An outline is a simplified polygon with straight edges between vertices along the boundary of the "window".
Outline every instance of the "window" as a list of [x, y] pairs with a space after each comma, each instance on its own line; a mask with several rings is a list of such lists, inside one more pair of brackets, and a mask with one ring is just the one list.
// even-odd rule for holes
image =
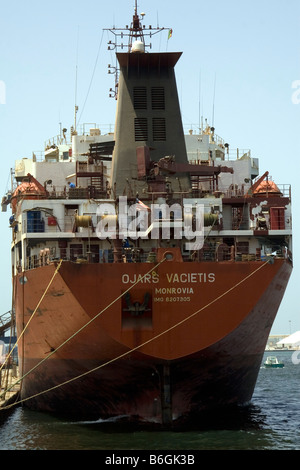
[[78, 258], [82, 258], [83, 254], [83, 248], [82, 244], [70, 244], [70, 257], [71, 261], [75, 261], [75, 263]]
[[27, 232], [29, 233], [44, 232], [45, 230], [45, 222], [41, 215], [41, 211], [36, 210], [32, 210], [27, 212]]

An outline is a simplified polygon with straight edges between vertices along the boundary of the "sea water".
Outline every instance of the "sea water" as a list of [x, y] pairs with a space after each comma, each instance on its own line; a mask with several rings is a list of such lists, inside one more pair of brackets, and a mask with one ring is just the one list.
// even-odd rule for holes
[[[44, 413], [30, 411], [24, 407], [15, 408], [0, 426], [0, 450], [101, 450], [102, 459], [119, 459], [126, 450], [126, 455], [134, 455], [134, 451], [150, 451], [154, 459], [160, 456], [161, 462], [151, 462], [158, 464], [170, 464], [193, 463], [192, 459], [197, 457], [197, 452], [205, 450], [300, 450], [300, 363], [300, 353], [289, 351], [277, 351], [264, 353], [264, 361], [268, 355], [276, 355], [286, 366], [281, 369], [265, 369], [262, 363], [252, 401], [248, 406], [221, 416], [195, 423], [189, 428], [167, 431], [124, 426], [121, 420], [75, 422], [53, 417]], [[177, 461], [178, 455], [185, 459], [190, 458], [190, 462]], [[124, 462], [134, 468], [138, 468], [134, 461]], [[164, 461], [163, 455], [169, 455], [169, 461]], [[114, 464], [122, 463], [115, 460]], [[167, 454], [161, 453], [168, 450]]]

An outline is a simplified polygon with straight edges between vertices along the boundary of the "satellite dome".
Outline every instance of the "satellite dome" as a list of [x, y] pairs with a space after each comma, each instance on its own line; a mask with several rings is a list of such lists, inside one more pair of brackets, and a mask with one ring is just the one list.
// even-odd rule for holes
[[139, 40], [135, 41], [132, 45], [132, 52], [136, 52], [143, 53], [145, 52], [145, 46], [143, 42]]

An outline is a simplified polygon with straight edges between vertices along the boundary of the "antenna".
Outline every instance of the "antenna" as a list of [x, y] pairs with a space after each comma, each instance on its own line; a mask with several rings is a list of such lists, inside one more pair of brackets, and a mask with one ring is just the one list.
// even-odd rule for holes
[[[103, 29], [109, 31], [114, 35], [114, 41], [110, 40], [108, 43], [108, 50], [122, 50], [127, 47], [122, 42], [118, 43], [119, 37], [122, 41], [124, 37], [128, 37], [128, 53], [132, 52], [133, 41], [141, 41], [143, 44], [143, 52], [147, 48], [152, 48], [152, 43], [146, 44], [144, 39], [147, 35], [150, 39], [156, 34], [166, 29], [170, 31], [170, 28], [162, 27], [155, 27], [142, 25], [142, 21], [144, 20], [145, 12], [138, 13], [138, 9], [137, 0], [135, 0], [134, 13], [132, 21], [130, 25], [127, 25], [123, 28], [116, 28], [115, 26]], [[110, 89], [110, 97], [117, 99], [119, 69], [116, 60], [116, 66], [109, 65], [108, 68], [110, 69], [109, 73], [115, 74], [115, 89]]]
[[75, 101], [74, 110], [74, 128], [75, 132], [76, 130], [77, 122], [76, 124], [77, 116], [78, 107], [77, 104], [77, 85], [78, 67], [78, 58], [79, 40], [79, 27], [78, 25], [77, 38], [77, 44], [76, 57], [76, 61], [75, 80]]
[[216, 73], [215, 75], [214, 86], [213, 101], [212, 119], [212, 127], [214, 127], [214, 114], [215, 100], [215, 96], [216, 80]]
[[199, 112], [198, 119], [198, 123], [199, 131], [200, 133], [200, 128], [201, 124], [200, 119], [201, 121], [201, 71], [200, 69], [199, 78], [199, 105], [198, 114]]

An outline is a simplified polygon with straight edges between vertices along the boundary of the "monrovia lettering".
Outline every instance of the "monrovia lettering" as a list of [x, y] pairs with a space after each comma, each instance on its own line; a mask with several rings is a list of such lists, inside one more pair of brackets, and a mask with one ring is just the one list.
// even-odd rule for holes
[[155, 294], [192, 294], [194, 293], [193, 288], [186, 287], [182, 288], [177, 288], [171, 287], [169, 288], [155, 288]]

